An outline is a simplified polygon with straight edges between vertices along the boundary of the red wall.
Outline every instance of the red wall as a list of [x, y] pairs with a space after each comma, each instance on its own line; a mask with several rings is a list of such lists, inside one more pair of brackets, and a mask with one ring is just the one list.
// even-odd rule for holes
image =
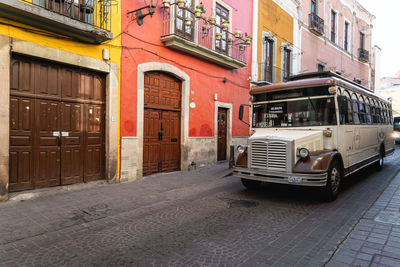
[[[247, 49], [247, 67], [236, 70], [227, 69], [200, 59], [196, 57], [173, 50], [164, 46], [160, 39], [162, 32], [162, 19], [161, 0], [154, 15], [146, 17], [142, 26], [137, 25], [135, 16], [126, 13], [144, 6], [144, 2], [140, 0], [122, 1], [122, 34], [121, 89], [121, 136], [137, 136], [137, 65], [146, 62], [161, 62], [173, 65], [188, 74], [190, 78], [190, 102], [193, 98], [196, 105], [196, 109], [189, 109], [189, 136], [193, 137], [208, 136], [214, 136], [214, 94], [218, 93], [218, 102], [233, 103], [233, 136], [248, 136], [248, 126], [237, 120], [239, 104], [248, 103], [249, 83], [251, 55], [250, 45]], [[232, 22], [232, 31], [239, 29], [243, 32], [251, 34], [252, 16], [252, 1], [230, 0], [225, 0], [226, 3], [233, 7]], [[211, 11], [212, 0], [202, 0], [207, 12], [207, 18]], [[224, 77], [227, 82], [223, 83]]]

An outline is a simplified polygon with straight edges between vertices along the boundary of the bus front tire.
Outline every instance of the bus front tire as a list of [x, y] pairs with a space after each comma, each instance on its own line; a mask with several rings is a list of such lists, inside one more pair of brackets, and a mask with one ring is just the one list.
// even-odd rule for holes
[[325, 198], [328, 202], [332, 201], [336, 199], [339, 193], [340, 187], [342, 180], [342, 176], [341, 167], [338, 161], [337, 160], [333, 160], [328, 170], [327, 183], [324, 189], [324, 194]]
[[376, 163], [375, 165], [375, 169], [378, 171], [382, 170], [384, 163], [384, 156], [383, 151], [381, 148], [379, 155], [379, 159]]
[[255, 190], [259, 188], [261, 184], [261, 181], [245, 179], [246, 178], [242, 178], [241, 181], [244, 186], [249, 190]]

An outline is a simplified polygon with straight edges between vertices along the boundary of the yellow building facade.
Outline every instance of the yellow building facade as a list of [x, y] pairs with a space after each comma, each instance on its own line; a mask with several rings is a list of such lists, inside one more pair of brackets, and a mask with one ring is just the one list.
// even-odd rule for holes
[[71, 1], [49, 0], [11, 0], [0, 3], [0, 125], [1, 123], [0, 137], [3, 141], [0, 151], [0, 200], [8, 199], [8, 192], [104, 179], [108, 181], [118, 181], [119, 157], [119, 102], [121, 47], [121, 6], [119, 1], [109, 0], [75, 0]]
[[258, 81], [264, 81], [272, 83], [280, 82], [285, 79], [284, 77], [293, 73], [293, 58], [294, 48], [293, 44], [294, 36], [294, 18], [273, 0], [259, 0], [258, 5], [257, 55], [258, 71]]

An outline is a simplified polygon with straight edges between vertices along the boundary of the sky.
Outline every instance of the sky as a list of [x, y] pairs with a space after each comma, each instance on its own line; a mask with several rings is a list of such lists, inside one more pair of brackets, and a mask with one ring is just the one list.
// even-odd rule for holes
[[373, 22], [372, 45], [377, 45], [382, 49], [381, 58], [381, 77], [394, 77], [397, 72], [400, 71], [400, 0], [357, 0], [365, 8], [377, 18]]

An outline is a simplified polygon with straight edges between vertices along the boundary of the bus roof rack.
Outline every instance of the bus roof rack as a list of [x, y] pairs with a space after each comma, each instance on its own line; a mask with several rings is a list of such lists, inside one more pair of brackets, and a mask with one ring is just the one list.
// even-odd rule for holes
[[370, 91], [369, 89], [359, 83], [356, 82], [346, 78], [343, 76], [337, 73], [330, 71], [323, 71], [321, 72], [310, 72], [293, 75], [286, 78], [287, 81], [293, 81], [305, 79], [318, 78], [324, 78], [335, 77], [341, 79]]

